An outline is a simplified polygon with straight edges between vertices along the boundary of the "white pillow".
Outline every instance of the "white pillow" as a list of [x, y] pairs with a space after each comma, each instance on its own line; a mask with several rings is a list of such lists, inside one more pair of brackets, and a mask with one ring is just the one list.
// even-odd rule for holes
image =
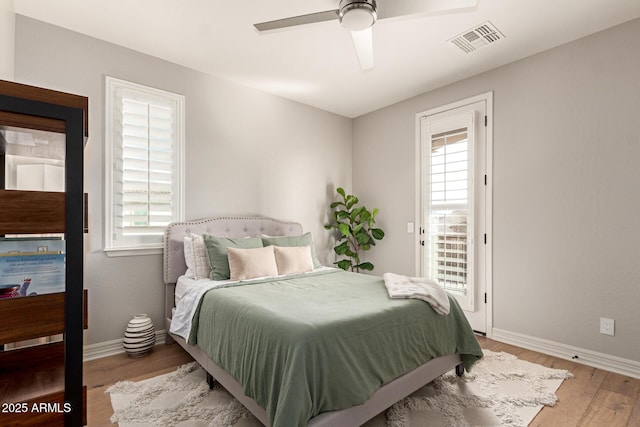
[[208, 254], [202, 235], [191, 233], [194, 269], [194, 278], [197, 280], [209, 278], [211, 270], [209, 263]]
[[184, 275], [187, 277], [191, 278], [195, 277], [195, 268], [193, 252], [192, 238], [189, 234], [189, 236], [185, 236], [183, 241], [184, 247], [184, 253], [185, 261], [187, 269]]
[[278, 275], [278, 270], [275, 258], [273, 246], [247, 249], [227, 247], [230, 275], [230, 280], [244, 280], [262, 277]]
[[275, 258], [279, 275], [283, 275], [308, 272], [314, 269], [313, 260], [310, 246], [293, 246], [289, 247], [281, 246], [274, 246]]

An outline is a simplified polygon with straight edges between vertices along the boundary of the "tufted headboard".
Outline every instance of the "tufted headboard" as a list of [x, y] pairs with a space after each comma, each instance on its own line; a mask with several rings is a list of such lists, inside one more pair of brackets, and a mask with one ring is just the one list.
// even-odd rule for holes
[[164, 236], [163, 279], [165, 284], [175, 284], [179, 276], [185, 273], [186, 267], [184, 256], [184, 237], [190, 233], [201, 234], [208, 234], [220, 237], [257, 237], [263, 234], [273, 236], [282, 236], [301, 235], [303, 231], [302, 224], [265, 217], [216, 217], [197, 220], [171, 223], [165, 231]]

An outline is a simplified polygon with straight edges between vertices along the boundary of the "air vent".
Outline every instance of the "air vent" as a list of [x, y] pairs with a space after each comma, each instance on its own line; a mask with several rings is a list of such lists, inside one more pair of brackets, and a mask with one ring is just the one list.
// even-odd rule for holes
[[488, 45], [504, 38], [503, 34], [490, 22], [488, 21], [455, 37], [447, 41], [459, 48], [466, 53], [470, 53], [480, 48]]

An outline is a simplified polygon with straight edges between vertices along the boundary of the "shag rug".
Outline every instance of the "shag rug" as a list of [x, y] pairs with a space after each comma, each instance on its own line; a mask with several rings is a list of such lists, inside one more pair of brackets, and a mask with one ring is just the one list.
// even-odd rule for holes
[[[548, 368], [521, 360], [508, 353], [496, 353], [484, 349], [485, 357], [460, 379], [451, 371], [407, 397], [365, 424], [365, 427], [470, 426], [527, 426], [544, 405], [554, 406], [557, 399], [555, 392], [564, 379], [573, 377], [568, 371]], [[121, 427], [258, 427], [262, 425], [256, 418], [218, 384], [210, 391], [206, 382], [204, 372], [195, 362], [180, 367], [174, 372], [138, 382], [122, 381], [108, 388], [114, 412], [111, 421]]]

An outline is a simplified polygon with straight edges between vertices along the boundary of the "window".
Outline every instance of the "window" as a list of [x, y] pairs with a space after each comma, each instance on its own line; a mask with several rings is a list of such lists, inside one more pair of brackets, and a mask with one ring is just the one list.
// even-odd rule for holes
[[107, 77], [106, 82], [106, 197], [106, 222], [105, 250], [110, 255], [122, 255], [150, 253], [161, 253], [163, 231], [170, 222], [183, 219], [183, 172], [184, 120], [184, 96], [112, 78]]
[[430, 207], [429, 228], [427, 238], [430, 244], [428, 248], [429, 272], [446, 290], [459, 292], [466, 295], [468, 268], [466, 260], [470, 249], [468, 244], [469, 200], [470, 175], [469, 164], [470, 151], [468, 147], [467, 127], [431, 135], [429, 179], [430, 187]]

